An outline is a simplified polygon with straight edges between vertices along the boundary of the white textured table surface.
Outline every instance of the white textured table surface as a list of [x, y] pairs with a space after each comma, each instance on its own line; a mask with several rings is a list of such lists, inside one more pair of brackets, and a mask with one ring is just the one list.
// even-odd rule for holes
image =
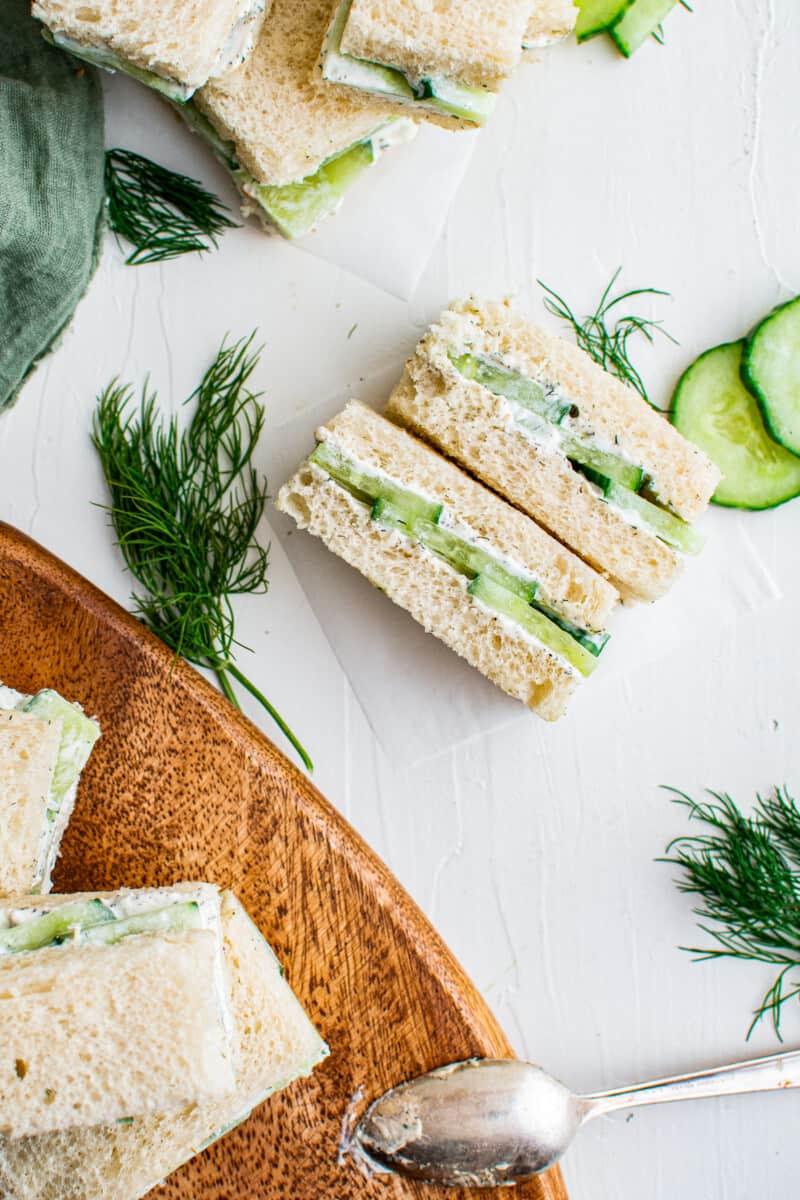
[[[660, 309], [681, 346], [663, 345], [639, 358], [656, 400], [665, 401], [679, 372], [701, 349], [739, 335], [775, 302], [800, 289], [797, 182], [800, 177], [800, 105], [797, 88], [800, 12], [796, 0], [718, 0], [669, 19], [667, 47], [647, 46], [627, 65], [602, 43], [558, 48], [512, 81], [479, 145], [436, 252], [408, 305], [303, 252], [243, 228], [226, 237], [219, 254], [158, 267], [126, 268], [112, 243], [69, 333], [0, 424], [0, 516], [27, 531], [123, 602], [129, 589], [101, 511], [89, 504], [105, 495], [87, 433], [96, 392], [116, 374], [140, 384], [148, 370], [164, 401], [188, 394], [226, 331], [238, 336], [257, 325], [267, 346], [258, 375], [274, 424], [409, 352], [422, 327], [450, 297], [472, 289], [493, 295], [511, 291], [538, 310], [537, 274], [586, 308], [619, 263], [628, 283], [666, 287], [675, 297]], [[274, 546], [270, 596], [240, 606], [241, 635], [257, 652], [246, 664], [314, 751], [317, 782], [379, 852], [429, 915], [487, 997], [520, 1054], [537, 1059], [575, 1088], [592, 1090], [746, 1055], [748, 1015], [769, 977], [757, 967], [695, 965], [675, 948], [695, 937], [689, 902], [671, 885], [669, 869], [653, 862], [685, 822], [657, 788], [665, 782], [697, 793], [704, 785], [732, 791], [742, 802], [778, 781], [800, 788], [796, 756], [800, 502], [768, 515], [727, 515], [731, 526], [743, 521], [787, 597], [709, 642], [585, 696], [557, 728], [530, 720], [405, 772], [386, 761], [278, 545]], [[564, 1166], [572, 1196], [588, 1200], [741, 1200], [796, 1191], [800, 1095], [783, 1094], [611, 1117], [586, 1130]], [[231, 198], [221, 174], [151, 96], [116, 78], [108, 84], [109, 144], [129, 145], [198, 174]], [[800, 1021], [793, 1011], [784, 1026], [789, 1044], [800, 1044]], [[748, 1050], [776, 1048], [765, 1027]]]

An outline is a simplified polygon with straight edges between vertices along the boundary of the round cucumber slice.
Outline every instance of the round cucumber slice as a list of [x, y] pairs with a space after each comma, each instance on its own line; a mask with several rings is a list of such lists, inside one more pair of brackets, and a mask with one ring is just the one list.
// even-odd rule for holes
[[774, 310], [754, 329], [746, 340], [742, 365], [742, 378], [758, 402], [767, 428], [773, 439], [795, 455], [800, 455], [800, 296]]
[[755, 510], [772, 508], [800, 495], [800, 460], [775, 442], [767, 432], [756, 400], [742, 383], [741, 370], [744, 341], [719, 346], [706, 352], [689, 367], [680, 380], [673, 398], [671, 412], [672, 422], [686, 438], [704, 450], [723, 473], [723, 478], [712, 501], [721, 506]]

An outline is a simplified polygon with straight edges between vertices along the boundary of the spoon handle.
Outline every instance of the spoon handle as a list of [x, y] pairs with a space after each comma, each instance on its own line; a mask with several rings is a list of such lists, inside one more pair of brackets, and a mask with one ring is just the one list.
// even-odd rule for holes
[[641, 1084], [628, 1088], [581, 1097], [585, 1120], [619, 1109], [676, 1101], [800, 1087], [800, 1051], [793, 1051]]

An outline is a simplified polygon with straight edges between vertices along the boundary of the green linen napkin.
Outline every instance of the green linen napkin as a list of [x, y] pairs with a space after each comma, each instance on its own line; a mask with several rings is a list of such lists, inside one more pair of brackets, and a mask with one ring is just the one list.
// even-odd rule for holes
[[102, 89], [96, 72], [47, 44], [41, 36], [41, 26], [30, 17], [29, 0], [0, 0], [0, 411], [13, 402], [30, 372], [67, 326], [90, 281], [99, 257], [104, 207], [104, 142]]

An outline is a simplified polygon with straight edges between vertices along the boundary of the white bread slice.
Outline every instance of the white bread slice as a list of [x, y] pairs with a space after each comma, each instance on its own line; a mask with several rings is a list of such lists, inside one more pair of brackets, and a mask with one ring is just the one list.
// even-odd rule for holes
[[[238, 58], [247, 52], [264, 18], [267, 0], [154, 0], [34, 0], [31, 13], [51, 31], [87, 47], [107, 51], [138, 68], [191, 88], [199, 87], [228, 63], [229, 50]], [[240, 19], [245, 39], [241, 42], [234, 32]]]
[[537, 0], [530, 16], [524, 39], [526, 51], [534, 51], [547, 46], [568, 36], [574, 29], [577, 20], [578, 10], [572, 0]]
[[509, 429], [510, 411], [505, 400], [461, 375], [448, 356], [449, 349], [496, 357], [530, 378], [559, 385], [559, 392], [581, 410], [574, 426], [576, 433], [597, 434], [647, 471], [659, 499], [685, 520], [691, 521], [704, 512], [720, 476], [710, 460], [635, 392], [599, 368], [582, 350], [540, 329], [505, 304], [472, 299], [452, 304], [421, 340], [388, 404], [387, 414], [449, 455], [538, 521], [630, 596], [653, 601], [666, 592], [682, 568], [682, 556], [646, 530], [630, 525], [611, 505], [607, 505], [563, 456], [533, 444], [520, 433]]
[[236, 158], [260, 184], [279, 186], [297, 182], [314, 173], [321, 164], [374, 133], [395, 111], [395, 106], [326, 82], [316, 67], [331, 11], [330, 0], [275, 0], [254, 51], [244, 65], [202, 88], [192, 100], [221, 136], [234, 144]]
[[32, 891], [39, 880], [42, 845], [48, 826], [47, 805], [61, 738], [61, 720], [42, 721], [31, 714], [0, 708], [0, 897]]
[[443, 76], [461, 83], [495, 90], [520, 62], [524, 37], [533, 0], [396, 0], [352, 0], [341, 44], [342, 51], [354, 57], [396, 68], [415, 79]]
[[[127, 937], [111, 945], [66, 944], [0, 957], [0, 1131], [13, 1138], [120, 1119], [143, 1113], [172, 1113], [191, 1103], [207, 1103], [231, 1094], [234, 1084], [232, 1053], [220, 989], [220, 931], [205, 928]], [[19, 898], [4, 904], [2, 911], [47, 905], [48, 910], [84, 897], [57, 896], [46, 899]], [[215, 889], [202, 888], [212, 896], [218, 913], [219, 900]], [[114, 898], [98, 892], [101, 901]]]
[[[276, 505], [382, 590], [421, 624], [500, 687], [550, 721], [561, 717], [580, 677], [564, 661], [526, 635], [518, 626], [495, 615], [468, 595], [466, 579], [421, 546], [400, 535], [389, 532], [371, 519], [370, 511], [313, 464], [305, 462], [278, 494]], [[602, 630], [617, 597], [613, 588], [527, 518], [372, 410], [352, 400], [339, 415], [316, 433], [321, 440], [328, 439], [359, 464], [389, 475], [396, 482], [446, 506], [448, 515], [480, 537], [482, 545], [529, 572], [540, 584], [539, 597], [577, 625]]]
[[237, 900], [229, 893], [224, 893], [221, 912], [226, 964], [231, 982], [231, 1004], [236, 1030], [236, 1092], [230, 1099], [202, 1105], [195, 1105], [175, 1115], [138, 1117], [131, 1123], [99, 1126], [21, 1139], [0, 1138], [0, 1194], [19, 1200], [137, 1200], [187, 1160], [243, 1120], [260, 1103], [299, 1076], [309, 1074], [328, 1050], [293, 994], [272, 951]]

